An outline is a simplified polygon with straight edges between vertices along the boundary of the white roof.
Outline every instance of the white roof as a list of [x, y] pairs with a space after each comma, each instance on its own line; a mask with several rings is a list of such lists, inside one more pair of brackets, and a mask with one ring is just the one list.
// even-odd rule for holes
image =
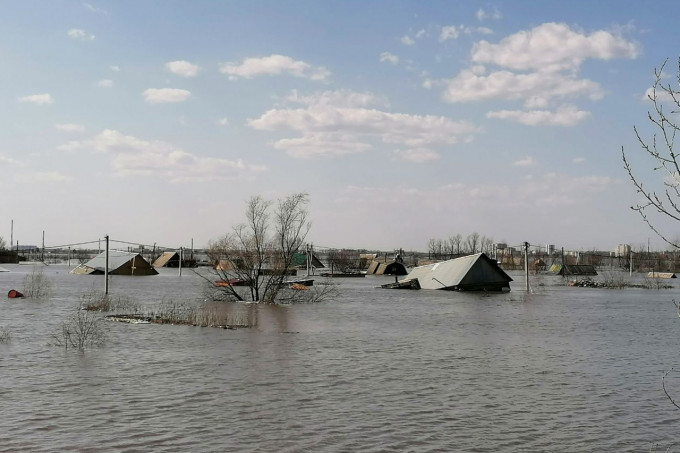
[[470, 272], [475, 265], [481, 258], [484, 262], [477, 266], [466, 282], [468, 285], [470, 278], [479, 279], [481, 283], [496, 283], [500, 281], [510, 281], [512, 280], [494, 261], [489, 259], [485, 254], [482, 258], [483, 253], [476, 254], [414, 268], [403, 280], [409, 280], [417, 278], [421, 289], [439, 289], [455, 287], [460, 285], [463, 280]]

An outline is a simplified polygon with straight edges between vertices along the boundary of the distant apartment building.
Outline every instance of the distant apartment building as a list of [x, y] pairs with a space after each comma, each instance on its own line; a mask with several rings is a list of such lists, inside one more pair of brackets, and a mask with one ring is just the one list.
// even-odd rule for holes
[[615, 252], [615, 256], [618, 257], [626, 257], [630, 255], [631, 250], [631, 246], [628, 244], [620, 244], [616, 247]]

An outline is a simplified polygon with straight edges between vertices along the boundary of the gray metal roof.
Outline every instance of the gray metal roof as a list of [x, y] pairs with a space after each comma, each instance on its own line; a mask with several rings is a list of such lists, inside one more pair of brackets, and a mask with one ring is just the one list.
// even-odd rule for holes
[[492, 260], [482, 253], [476, 254], [414, 268], [403, 280], [405, 281], [417, 278], [422, 289], [441, 289], [457, 287], [463, 285], [482, 285], [486, 283], [499, 283], [513, 281], [510, 277]]
[[[130, 261], [135, 257], [145, 261], [143, 257], [138, 253], [109, 250], [109, 270], [111, 271], [120, 267]], [[84, 266], [95, 269], [104, 273], [106, 265], [106, 252], [102, 252], [83, 265]]]

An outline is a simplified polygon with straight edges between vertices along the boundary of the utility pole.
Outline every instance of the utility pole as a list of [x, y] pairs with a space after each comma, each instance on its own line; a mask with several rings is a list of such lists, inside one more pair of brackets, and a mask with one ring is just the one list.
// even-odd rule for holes
[[42, 236], [42, 258], [41, 260], [44, 264], [45, 260], [45, 232], [43, 229]]
[[183, 252], [183, 247], [180, 247], [179, 252], [179, 275], [181, 278], [182, 274], [182, 270]]
[[106, 246], [105, 253], [105, 294], [108, 295], [109, 291], [109, 237], [107, 234], [105, 237], [105, 248]]
[[529, 243], [528, 242], [524, 242], [524, 256], [525, 278], [525, 282], [527, 294], [529, 291], [529, 276], [528, 259], [528, 255]]
[[632, 277], [633, 267], [633, 256], [632, 247], [629, 253], [630, 257], [630, 264], [629, 262], [630, 267], [629, 276]]
[[13, 218], [11, 221], [11, 237], [10, 241], [9, 250], [11, 251], [14, 242], [13, 237]]

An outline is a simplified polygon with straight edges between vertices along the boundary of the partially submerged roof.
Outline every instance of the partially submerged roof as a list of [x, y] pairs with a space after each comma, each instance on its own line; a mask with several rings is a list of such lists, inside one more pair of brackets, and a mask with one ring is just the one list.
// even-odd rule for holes
[[[116, 275], [155, 275], [159, 273], [139, 254], [137, 253], [119, 251], [109, 251], [109, 258], [108, 262], [109, 274]], [[102, 252], [89, 261], [73, 269], [70, 273], [77, 274], [101, 274], [105, 273], [106, 265], [106, 252]]]
[[[292, 266], [296, 266], [305, 267], [307, 260], [307, 254], [303, 252], [301, 253], [295, 253], [292, 258], [291, 263]], [[313, 262], [311, 263], [314, 268], [323, 268], [325, 267], [322, 263], [317, 257], [317, 256], [312, 253], [311, 257]]]
[[550, 272], [553, 272], [559, 275], [598, 275], [593, 265], [569, 265], [553, 264], [550, 269]]
[[371, 262], [367, 271], [367, 274], [382, 275], [407, 275], [408, 273], [406, 268], [404, 264], [400, 262], [396, 261], [386, 262], [382, 262], [375, 260]]
[[166, 266], [171, 262], [175, 262], [179, 263], [179, 254], [174, 251], [172, 252], [165, 252], [156, 259], [153, 263], [153, 267], [162, 267]]
[[671, 272], [657, 272], [653, 271], [648, 273], [647, 277], [652, 278], [661, 278], [666, 279], [677, 278], [676, 274]]
[[463, 290], [479, 290], [494, 291], [509, 290], [509, 282], [513, 280], [498, 266], [497, 262], [489, 258], [483, 253], [476, 254], [414, 268], [402, 281], [417, 279], [421, 289]]

